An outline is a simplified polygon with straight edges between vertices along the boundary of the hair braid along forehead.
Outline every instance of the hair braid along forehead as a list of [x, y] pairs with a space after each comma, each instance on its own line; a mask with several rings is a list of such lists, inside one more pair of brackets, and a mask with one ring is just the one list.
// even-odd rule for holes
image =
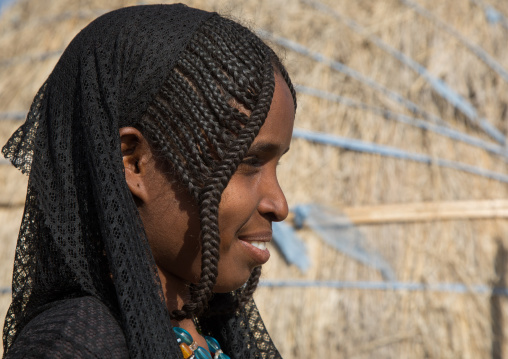
[[[218, 220], [218, 208], [224, 190], [257, 135], [269, 112], [275, 87], [275, 72], [280, 72], [294, 96], [294, 91], [286, 71], [273, 51], [248, 29], [232, 21], [216, 15], [212, 17], [198, 29], [180, 56], [178, 61], [168, 78], [138, 125], [162, 161], [170, 167], [174, 176], [185, 186], [194, 197], [199, 207], [201, 231], [201, 274], [199, 282], [191, 287], [191, 297], [181, 310], [173, 311], [172, 316], [177, 319], [201, 314], [207, 307], [218, 273], [220, 238]], [[250, 297], [257, 284], [260, 271], [256, 269], [243, 292]], [[245, 298], [239, 296], [237, 301], [243, 303]]]
[[196, 299], [196, 304], [205, 308], [211, 296], [217, 277], [217, 268], [219, 257], [220, 237], [218, 223], [218, 209], [222, 193], [238, 165], [248, 151], [251, 144], [258, 133], [268, 113], [271, 103], [275, 86], [274, 71], [270, 62], [265, 71], [262, 88], [263, 92], [256, 107], [250, 117], [250, 121], [242, 130], [235, 144], [231, 146], [225, 157], [219, 164], [211, 176], [209, 184], [203, 188], [199, 203], [202, 234], [202, 273], [200, 281], [193, 291]]

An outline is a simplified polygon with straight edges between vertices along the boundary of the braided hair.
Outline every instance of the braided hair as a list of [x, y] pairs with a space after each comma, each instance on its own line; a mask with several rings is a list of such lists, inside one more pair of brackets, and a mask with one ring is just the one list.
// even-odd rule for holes
[[[190, 299], [181, 309], [171, 312], [171, 317], [178, 320], [202, 314], [207, 309], [218, 274], [220, 236], [218, 224], [218, 209], [223, 191], [257, 135], [267, 116], [271, 104], [275, 86], [274, 74], [278, 73], [283, 77], [291, 92], [296, 107], [295, 91], [285, 69], [275, 52], [247, 28], [219, 15], [214, 15], [197, 30], [191, 40], [180, 54], [179, 59], [140, 121], [136, 126], [144, 135], [161, 162], [171, 168], [177, 180], [186, 187], [198, 205], [201, 230], [201, 275], [198, 283], [190, 286]], [[262, 269], [258, 267], [253, 270], [246, 284], [235, 292], [235, 301], [228, 310], [234, 310], [249, 300], [257, 286]]]

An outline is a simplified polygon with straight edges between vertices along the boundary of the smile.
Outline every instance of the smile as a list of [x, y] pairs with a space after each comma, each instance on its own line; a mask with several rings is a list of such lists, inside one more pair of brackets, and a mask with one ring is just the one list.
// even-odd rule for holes
[[243, 245], [246, 251], [250, 257], [257, 265], [261, 265], [267, 262], [270, 257], [270, 253], [267, 247], [267, 243], [272, 239], [272, 235], [271, 231], [267, 232], [245, 235], [239, 237], [240, 241]]
[[261, 250], [265, 250], [266, 248], [266, 242], [257, 241], [254, 241], [250, 242], [251, 245]]

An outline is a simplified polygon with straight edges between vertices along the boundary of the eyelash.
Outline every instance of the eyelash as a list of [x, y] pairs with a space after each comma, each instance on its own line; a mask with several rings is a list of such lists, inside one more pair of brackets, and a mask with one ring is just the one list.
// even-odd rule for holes
[[254, 167], [258, 167], [262, 166], [263, 163], [262, 160], [255, 156], [251, 156], [243, 159], [241, 163], [246, 165]]

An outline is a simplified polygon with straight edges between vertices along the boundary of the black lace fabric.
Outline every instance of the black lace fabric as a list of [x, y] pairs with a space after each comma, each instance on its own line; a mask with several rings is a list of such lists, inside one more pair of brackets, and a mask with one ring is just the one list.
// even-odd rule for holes
[[79, 297], [53, 303], [53, 305], [30, 321], [23, 329], [21, 334], [9, 351], [9, 357], [39, 358], [100, 358], [119, 359], [128, 357], [127, 347], [121, 327], [105, 305], [93, 297]]
[[[136, 123], [153, 99], [178, 57], [179, 53], [199, 26], [215, 15], [181, 5], [151, 5], [121, 9], [100, 17], [80, 32], [67, 48], [52, 73], [36, 95], [25, 122], [13, 135], [3, 149], [3, 153], [18, 168], [29, 176], [25, 210], [19, 234], [14, 265], [12, 302], [6, 318], [3, 335], [5, 357], [43, 357], [35, 354], [52, 340], [50, 333], [54, 328], [68, 328], [68, 341], [58, 346], [60, 354], [54, 353], [48, 357], [76, 357], [76, 347], [91, 351], [90, 357], [108, 357], [107, 351], [101, 356], [100, 351], [107, 347], [112, 357], [128, 356], [121, 348], [125, 344], [130, 358], [178, 358], [182, 357], [172, 330], [156, 268], [136, 207], [125, 181], [118, 128]], [[253, 300], [235, 313], [202, 317], [200, 321], [205, 331], [216, 337], [231, 358], [275, 358], [280, 357], [268, 335]], [[124, 335], [118, 335], [118, 324]]]
[[[206, 333], [213, 335], [218, 339], [224, 352], [228, 354], [233, 353], [239, 357], [246, 358], [280, 358], [280, 355], [274, 345], [265, 327], [259, 312], [253, 299], [251, 299], [241, 310], [234, 315], [225, 314], [212, 316], [201, 321], [202, 330]], [[227, 300], [224, 296], [229, 296], [229, 294], [217, 294], [211, 303], [212, 310], [214, 303]]]

